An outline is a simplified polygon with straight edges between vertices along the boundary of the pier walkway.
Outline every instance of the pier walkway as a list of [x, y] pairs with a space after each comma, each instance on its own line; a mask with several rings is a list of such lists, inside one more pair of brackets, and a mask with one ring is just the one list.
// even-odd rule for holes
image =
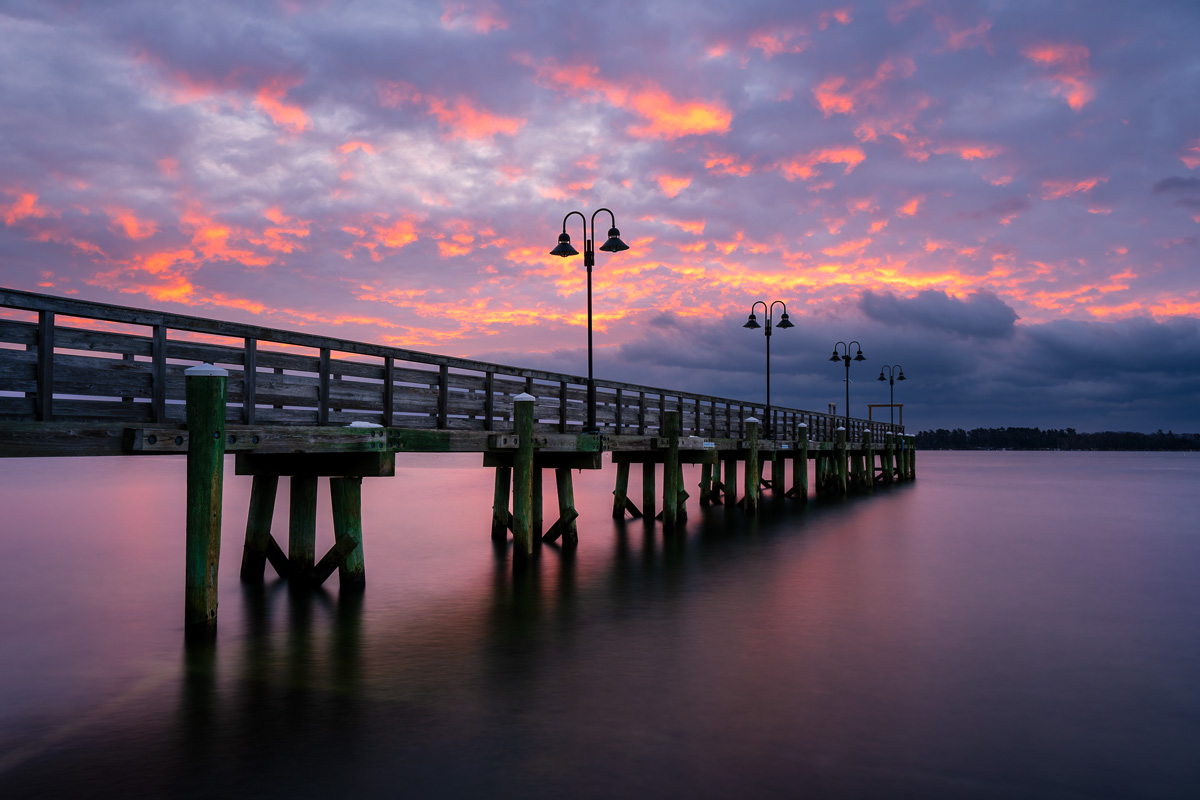
[[[912, 437], [891, 424], [608, 380], [595, 380], [597, 430], [587, 432], [588, 390], [586, 378], [303, 333], [0, 288], [0, 457], [88, 456], [186, 454], [188, 461], [188, 624], [212, 627], [216, 617], [215, 567], [220, 542], [221, 466], [225, 453], [235, 453], [237, 474], [254, 476], [241, 578], [261, 581], [266, 562], [295, 584], [318, 584], [338, 570], [343, 589], [363, 587], [361, 480], [394, 475], [397, 456], [418, 452], [478, 452], [497, 475], [491, 536], [514, 539], [514, 563], [533, 554], [536, 538], [577, 543], [571, 470], [600, 469], [605, 451], [617, 466], [613, 516], [658, 516], [668, 532], [687, 516], [681, 463], [702, 464], [699, 502], [736, 505], [753, 515], [763, 487], [806, 501], [811, 459], [818, 492], [845, 493], [916, 476]], [[315, 552], [316, 486], [319, 477], [330, 478], [336, 545], [319, 561]], [[270, 534], [278, 479], [291, 479], [288, 554]], [[559, 517], [547, 530], [543, 526], [542, 473], [555, 470]], [[641, 507], [629, 495], [630, 464], [641, 466]], [[787, 463], [792, 462], [792, 487], [786, 488]]]

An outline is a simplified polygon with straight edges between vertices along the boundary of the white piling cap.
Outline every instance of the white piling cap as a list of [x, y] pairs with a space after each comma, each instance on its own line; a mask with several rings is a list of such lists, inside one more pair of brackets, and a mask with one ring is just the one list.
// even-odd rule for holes
[[228, 377], [228, 372], [209, 363], [206, 363], [186, 369], [184, 373], [186, 377], [210, 376], [217, 377]]
[[380, 424], [366, 421], [353, 421], [345, 427], [353, 428], [383, 428], [384, 426]]
[[744, 420], [748, 423], [758, 423], [761, 421], [756, 418], [752, 417], [751, 417]]
[[808, 428], [807, 423], [798, 423], [797, 427], [800, 428]]
[[839, 427], [835, 429], [838, 431], [844, 431], [847, 429], [843, 426], [839, 426]]
[[514, 397], [514, 402], [533, 402], [537, 399], [528, 393], [522, 392], [522, 393]]

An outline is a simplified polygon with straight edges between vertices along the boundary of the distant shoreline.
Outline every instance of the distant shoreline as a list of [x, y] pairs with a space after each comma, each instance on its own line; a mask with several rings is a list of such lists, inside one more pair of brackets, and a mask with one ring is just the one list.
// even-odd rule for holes
[[922, 431], [916, 434], [915, 444], [919, 450], [976, 450], [1161, 452], [1200, 451], [1200, 434], [1157, 431], [1151, 434], [1132, 432], [1108, 432], [1079, 433], [1072, 428], [1062, 429], [1050, 429], [1007, 427], [1008, 428], [944, 429]]

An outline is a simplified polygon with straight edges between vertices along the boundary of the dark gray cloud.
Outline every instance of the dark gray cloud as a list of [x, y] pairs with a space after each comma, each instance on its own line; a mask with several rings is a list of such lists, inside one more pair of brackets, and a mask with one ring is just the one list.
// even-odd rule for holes
[[996, 295], [988, 292], [975, 292], [963, 299], [953, 297], [941, 291], [932, 289], [920, 292], [912, 298], [899, 297], [889, 292], [878, 293], [868, 290], [860, 294], [859, 307], [869, 318], [892, 326], [918, 326], [965, 336], [994, 338], [1012, 336], [1018, 316], [1015, 311]]
[[1200, 178], [1194, 177], [1179, 177], [1173, 176], [1161, 180], [1155, 183], [1153, 187], [1153, 193], [1176, 192], [1200, 193]]

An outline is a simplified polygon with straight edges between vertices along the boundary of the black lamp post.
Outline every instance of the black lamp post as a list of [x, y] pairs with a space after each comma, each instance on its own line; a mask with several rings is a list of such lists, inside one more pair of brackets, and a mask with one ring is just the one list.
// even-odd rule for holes
[[[856, 341], [852, 341], [848, 344], [840, 341], [835, 344], [830, 361], [836, 362], [840, 360], [844, 361], [845, 366], [846, 400], [846, 427], [849, 432], [850, 424], [849, 387], [850, 383], [849, 376], [849, 372], [851, 360], [864, 362], [865, 358], [862, 352], [860, 343]], [[857, 347], [857, 354], [852, 358], [849, 354], [850, 344]], [[838, 350], [838, 346], [843, 347], [843, 353], [839, 355]]]
[[[906, 380], [901, 366], [897, 364], [890, 366], [886, 366], [882, 368], [878, 380], [885, 381], [885, 370], [887, 374], [886, 380], [889, 382], [889, 420], [890, 424], [894, 424], [894, 384], [896, 380], [902, 381]], [[899, 372], [898, 376], [894, 375], [897, 369]]]
[[768, 305], [766, 301], [756, 301], [752, 305], [748, 320], [743, 327], [750, 329], [757, 329], [761, 327], [755, 318], [754, 309], [760, 304], [764, 306], [764, 314], [766, 321], [764, 332], [766, 340], [766, 388], [765, 425], [767, 429], [765, 435], [772, 437], [773, 433], [770, 429], [771, 421], [770, 379], [770, 340], [772, 329], [772, 313], [774, 305], [778, 304], [783, 307], [782, 315], [777, 327], [781, 329], [786, 329], [794, 327], [788, 317], [785, 302], [776, 300]]
[[573, 215], [578, 215], [582, 219], [585, 242], [584, 261], [587, 271], [588, 348], [587, 405], [587, 424], [585, 433], [599, 433], [596, 417], [596, 391], [593, 372], [592, 271], [595, 261], [593, 246], [595, 226], [595, 216], [603, 211], [608, 213], [612, 222], [606, 242], [598, 248], [607, 252], [621, 252], [630, 248], [620, 239], [620, 233], [615, 224], [615, 217], [609, 208], [600, 208], [591, 215], [591, 235], [589, 236], [588, 218], [580, 211], [572, 211], [565, 216], [563, 222], [563, 231], [559, 237], [558, 244], [550, 251], [551, 255], [566, 257], [578, 255], [578, 251], [571, 245], [569, 236], [566, 231], [567, 220]]

